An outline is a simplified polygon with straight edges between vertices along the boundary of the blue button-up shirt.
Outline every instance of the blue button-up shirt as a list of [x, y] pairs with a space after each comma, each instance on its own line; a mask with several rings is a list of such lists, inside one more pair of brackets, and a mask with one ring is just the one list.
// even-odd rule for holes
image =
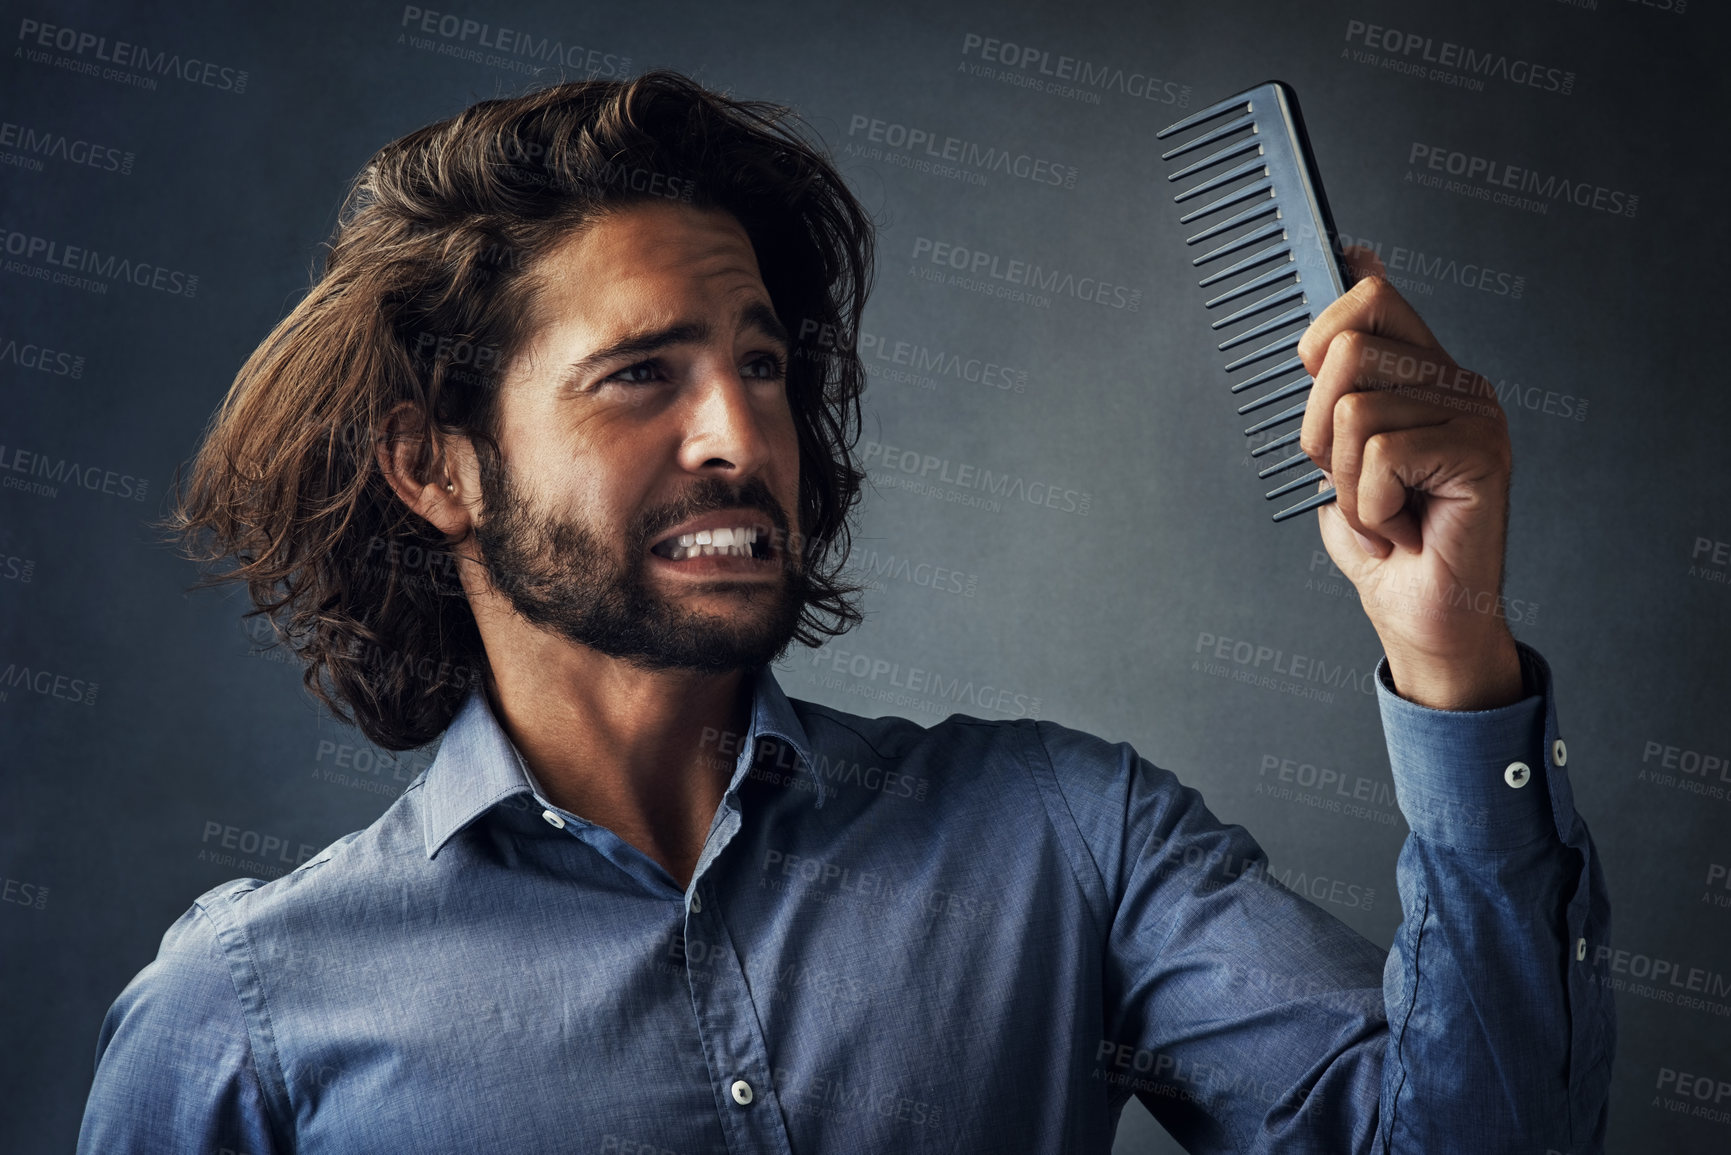
[[237, 880], [201, 895], [106, 1015], [78, 1150], [91, 1153], [614, 1152], [625, 1154], [1106, 1152], [1132, 1093], [1191, 1151], [1587, 1152], [1601, 1150], [1615, 1022], [1600, 952], [1609, 917], [1597, 859], [1573, 804], [1544, 660], [1522, 645], [1529, 698], [1501, 709], [1443, 713], [1398, 698], [1380, 662], [1377, 689], [1399, 803], [1412, 829], [1397, 864], [1404, 921], [1387, 953], [1276, 881], [1251, 836], [1214, 818], [1197, 794], [1129, 748], [1046, 721], [868, 719], [785, 697], [768, 669], [757, 673], [749, 733], [711, 736], [730, 778], [688, 889], [614, 833], [547, 802], [478, 691], [449, 728], [436, 760], [368, 829], [348, 835], [279, 880]]

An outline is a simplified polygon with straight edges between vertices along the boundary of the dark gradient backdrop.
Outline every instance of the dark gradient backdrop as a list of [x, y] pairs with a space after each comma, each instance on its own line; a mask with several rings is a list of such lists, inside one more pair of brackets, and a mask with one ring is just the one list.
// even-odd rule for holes
[[[1384, 946], [1399, 920], [1393, 870], [1401, 838], [1369, 675], [1380, 649], [1346, 582], [1330, 570], [1313, 521], [1272, 526], [1211, 354], [1152, 134], [1191, 109], [1274, 75], [1299, 90], [1341, 231], [1372, 244], [1450, 351], [1500, 386], [1517, 458], [1504, 613], [1552, 664], [1578, 805], [1596, 834], [1612, 893], [1621, 1025], [1610, 1133], [1614, 1152], [1731, 1150], [1731, 583], [1731, 403], [1724, 387], [1726, 19], [1700, 0], [969, 3], [442, 2], [430, 10], [375, 3], [129, 5], [8, 2], [0, 77], [0, 683], [0, 1150], [68, 1151], [76, 1135], [102, 1013], [197, 893], [234, 876], [270, 877], [375, 817], [432, 756], [388, 757], [314, 710], [282, 654], [257, 654], [234, 598], [184, 592], [194, 573], [146, 528], [241, 361], [303, 290], [348, 179], [380, 144], [480, 98], [519, 91], [548, 59], [477, 47], [482, 22], [560, 44], [567, 78], [672, 66], [737, 95], [791, 102], [810, 119], [882, 226], [878, 289], [866, 315], [868, 493], [856, 561], [873, 586], [866, 626], [823, 651], [795, 651], [780, 668], [788, 693], [866, 714], [1044, 716], [1137, 745], [1263, 839], [1277, 871]], [[1113, 285], [1104, 303], [1056, 291], [1021, 302], [948, 274], [957, 249]], [[97, 36], [180, 59], [178, 73], [97, 60]], [[1134, 1101], [1119, 1133], [1121, 1152], [1174, 1149]], [[99, 268], [57, 284], [47, 245], [95, 250]], [[1525, 204], [1488, 199], [1490, 165], [1532, 173]], [[932, 167], [922, 141], [951, 139], [961, 160]], [[1484, 70], [1435, 72], [1448, 43]]]

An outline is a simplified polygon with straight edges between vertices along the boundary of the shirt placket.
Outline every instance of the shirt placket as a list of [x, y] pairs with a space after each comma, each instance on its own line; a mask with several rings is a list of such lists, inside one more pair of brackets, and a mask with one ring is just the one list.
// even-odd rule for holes
[[[687, 893], [680, 897], [685, 906], [684, 955], [693, 1012], [707, 1066], [719, 1122], [730, 1153], [793, 1155], [770, 1072], [768, 1049], [742, 965], [721, 913], [711, 877], [717, 860], [742, 823], [736, 795], [730, 789], [710, 831]], [[555, 806], [536, 793], [548, 823], [598, 846], [602, 853], [654, 891], [667, 892], [670, 882], [659, 866], [609, 831]]]
[[[768, 1048], [737, 950], [724, 921], [709, 867], [695, 874], [687, 901], [685, 926], [688, 984], [720, 1121], [730, 1152], [745, 1153], [770, 1152], [792, 1154], [778, 1098], [771, 1079]], [[741, 818], [730, 797], [720, 833], [724, 843], [738, 827]], [[694, 959], [693, 943], [701, 943], [702, 960]]]

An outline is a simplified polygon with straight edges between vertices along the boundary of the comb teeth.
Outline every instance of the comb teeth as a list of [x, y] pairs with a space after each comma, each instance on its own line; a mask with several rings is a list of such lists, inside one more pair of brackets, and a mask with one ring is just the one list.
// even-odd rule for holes
[[[1305, 327], [1344, 291], [1348, 281], [1334, 248], [1335, 232], [1305, 133], [1295, 94], [1284, 83], [1273, 80], [1198, 111], [1155, 134], [1162, 141], [1181, 137], [1161, 157], [1180, 166], [1168, 175], [1169, 182], [1191, 181], [1172, 198], [1186, 207], [1179, 223], [1199, 228], [1185, 238], [1190, 247], [1212, 242], [1191, 264], [1204, 273], [1197, 286], [1215, 290], [1204, 306], [1211, 313], [1230, 302], [1240, 302], [1211, 321], [1221, 354], [1252, 344], [1252, 351], [1230, 356], [1224, 367], [1229, 376], [1249, 367], [1252, 371], [1229, 387], [1234, 394], [1265, 386], [1268, 390], [1237, 407], [1242, 416], [1297, 396], [1300, 400], [1246, 428], [1247, 437], [1302, 417], [1312, 381], [1294, 354], [1266, 367], [1258, 364], [1295, 349]], [[1272, 515], [1280, 522], [1335, 499], [1330, 488]], [[1292, 492], [1324, 476], [1314, 469], [1265, 493], [1269, 501]], [[1304, 453], [1295, 453], [1259, 471], [1263, 480], [1309, 462]], [[1299, 440], [1295, 429], [1251, 451], [1257, 457]]]

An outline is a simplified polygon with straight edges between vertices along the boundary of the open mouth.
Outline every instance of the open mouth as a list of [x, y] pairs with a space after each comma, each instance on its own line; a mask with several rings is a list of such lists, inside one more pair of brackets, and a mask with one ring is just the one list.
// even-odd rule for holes
[[665, 538], [651, 547], [651, 552], [667, 560], [678, 561], [701, 557], [733, 557], [760, 560], [770, 559], [771, 551], [767, 533], [758, 526], [734, 526], [698, 530]]

